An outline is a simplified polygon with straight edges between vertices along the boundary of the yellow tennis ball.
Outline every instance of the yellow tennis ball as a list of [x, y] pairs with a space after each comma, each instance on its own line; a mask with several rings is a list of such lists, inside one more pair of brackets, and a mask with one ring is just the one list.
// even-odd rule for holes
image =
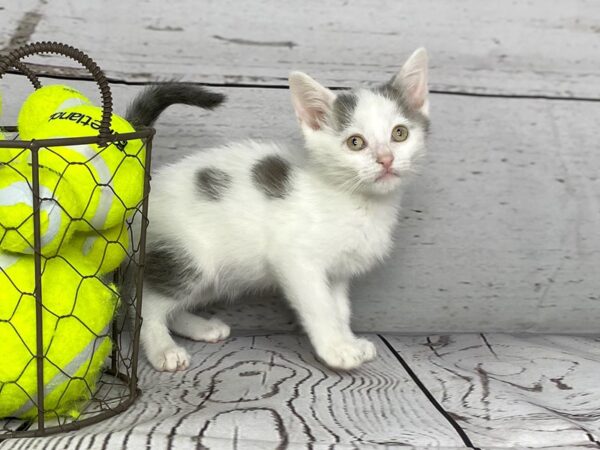
[[[43, 372], [45, 416], [55, 419], [59, 416], [77, 417], [81, 409], [92, 396], [103, 365], [111, 350], [110, 325], [118, 305], [118, 298], [114, 286], [104, 284], [98, 278], [84, 278], [62, 258], [43, 259], [42, 292], [44, 309], [42, 314], [44, 367]], [[2, 361], [0, 368], [0, 417], [34, 418], [37, 414], [36, 317], [34, 291], [34, 257], [0, 253], [0, 350]]]
[[[19, 253], [32, 254], [34, 246], [34, 203], [32, 185], [32, 170], [30, 165], [22, 163], [0, 166], [0, 250]], [[75, 189], [58, 174], [47, 168], [39, 167], [39, 195], [42, 200], [40, 210], [41, 242], [41, 251], [43, 255], [49, 256], [55, 254], [70, 238], [78, 224], [72, 221], [71, 217], [81, 215], [82, 207], [75, 194]]]
[[[2, 147], [0, 143], [0, 164], [12, 164], [21, 162], [26, 160], [26, 156], [30, 153], [28, 150], [20, 148], [8, 147]], [[2, 136], [0, 136], [0, 141], [3, 141]]]
[[40, 88], [34, 91], [26, 100], [23, 104], [19, 113], [17, 124], [21, 139], [26, 140], [32, 139], [36, 135], [37, 129], [48, 117], [55, 112], [79, 105], [90, 104], [91, 102], [77, 90], [64, 85], [48, 85]]
[[[77, 186], [80, 200], [86, 207], [83, 217], [94, 229], [107, 229], [121, 223], [135, 211], [141, 203], [144, 183], [144, 171], [145, 144], [139, 139], [113, 142], [102, 148], [95, 144], [64, 147], [50, 149], [44, 148], [39, 151], [40, 163], [60, 173], [73, 185]], [[51, 114], [46, 121], [35, 133], [38, 138], [52, 138], [86, 136], [97, 136], [103, 110], [92, 106], [84, 105]], [[135, 132], [134, 128], [124, 119], [116, 115], [112, 115], [111, 130], [118, 133]]]
[[[8, 144], [8, 142], [3, 142], [5, 143], [0, 142], [0, 164], [7, 164], [13, 161], [21, 154], [22, 154], [22, 150], [10, 147], [4, 147], [5, 144]], [[5, 141], [7, 137], [5, 137], [0, 130], [0, 141]]]
[[[110, 179], [110, 171], [102, 161], [98, 159], [96, 151], [89, 146], [74, 146], [72, 147], [53, 147], [41, 148], [38, 152], [39, 165], [57, 174], [68, 184], [76, 187], [73, 192], [80, 209], [72, 214], [70, 218], [81, 222], [81, 228], [86, 228], [86, 221], [93, 218], [100, 205], [103, 196], [108, 198], [108, 194], [102, 195], [107, 188], [100, 185], [102, 179]], [[110, 199], [104, 198], [104, 204], [109, 203]]]
[[29, 153], [29, 149], [14, 146], [11, 141], [7, 141], [5, 136], [0, 131], [0, 164], [12, 164], [18, 162], [25, 161], [26, 157]]
[[61, 255], [74, 264], [83, 275], [103, 275], [112, 272], [117, 269], [129, 254], [129, 230], [124, 222], [109, 229], [86, 232], [76, 232], [67, 246], [61, 251]]

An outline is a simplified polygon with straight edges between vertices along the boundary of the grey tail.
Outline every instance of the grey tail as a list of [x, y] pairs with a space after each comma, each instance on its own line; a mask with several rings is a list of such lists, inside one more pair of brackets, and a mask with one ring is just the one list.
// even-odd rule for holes
[[182, 104], [200, 107], [206, 109], [212, 109], [221, 104], [227, 98], [222, 94], [209, 91], [198, 85], [187, 83], [170, 82], [168, 83], [151, 85], [144, 89], [132, 102], [129, 106], [126, 113], [126, 118], [134, 127], [145, 126], [152, 126], [162, 112], [168, 107], [174, 104]]

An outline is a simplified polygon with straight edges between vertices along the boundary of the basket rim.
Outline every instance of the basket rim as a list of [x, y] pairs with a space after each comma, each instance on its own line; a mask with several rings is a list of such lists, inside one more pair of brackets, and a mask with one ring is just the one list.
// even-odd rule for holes
[[102, 139], [103, 144], [108, 140], [111, 133], [112, 114], [113, 106], [111, 89], [104, 73], [92, 58], [80, 50], [72, 46], [54, 41], [40, 41], [27, 44], [9, 50], [7, 54], [0, 55], [0, 79], [4, 75], [11, 66], [21, 69], [22, 73], [27, 76], [37, 90], [41, 85], [35, 73], [31, 71], [27, 65], [21, 62], [22, 59], [30, 56], [46, 54], [47, 53], [61, 55], [74, 60], [79, 63], [89, 71], [98, 86], [102, 100], [102, 117], [98, 134]]
[[[68, 137], [22, 140], [0, 140], [0, 148], [29, 148], [54, 147], [93, 144], [101, 144], [101, 140], [105, 143], [121, 141], [127, 141], [136, 139], [151, 138], [156, 132], [154, 128], [150, 127], [139, 127], [138, 131], [126, 133], [118, 133], [112, 134], [107, 138], [101, 139], [99, 135], [89, 136]], [[16, 132], [18, 128], [12, 127], [0, 126], [0, 129], [10, 132]]]
[[[129, 395], [125, 397], [123, 401], [113, 408], [104, 410], [92, 416], [81, 419], [77, 419], [64, 424], [52, 425], [43, 429], [4, 431], [0, 430], [0, 443], [5, 440], [9, 439], [24, 438], [36, 438], [76, 431], [91, 425], [95, 425], [120, 414], [129, 409], [138, 399], [142, 394], [142, 390], [138, 387], [131, 389]], [[36, 418], [31, 421], [37, 421]]]

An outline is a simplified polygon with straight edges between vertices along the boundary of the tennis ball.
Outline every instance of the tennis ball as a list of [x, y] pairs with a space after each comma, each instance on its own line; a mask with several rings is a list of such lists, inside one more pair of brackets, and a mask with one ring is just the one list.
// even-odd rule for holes
[[[0, 164], [7, 163], [13, 160], [14, 157], [16, 156], [15, 149], [11, 148], [8, 148], [0, 147]], [[1, 130], [0, 133], [0, 141], [2, 141], [6, 139]]]
[[24, 102], [19, 113], [18, 118], [17, 125], [21, 139], [26, 140], [32, 139], [35, 136], [37, 128], [52, 114], [57, 111], [63, 110], [75, 106], [92, 103], [86, 97], [76, 90], [64, 85], [48, 85], [40, 88], [34, 91]]
[[[20, 148], [0, 147], [0, 165], [5, 164], [11, 164], [24, 161], [26, 160], [26, 155], [28, 154], [28, 150]], [[0, 141], [4, 140], [0, 134]]]
[[29, 154], [29, 150], [24, 148], [11, 146], [12, 145], [11, 141], [7, 141], [6, 142], [6, 138], [0, 130], [0, 141], [1, 141], [5, 141], [4, 144], [0, 142], [0, 164], [11, 164], [20, 161], [26, 161], [26, 155]]
[[[61, 255], [74, 264], [77, 269], [84, 275], [103, 275], [112, 272], [119, 267], [119, 266], [129, 254], [129, 231], [125, 223], [122, 223], [106, 230], [102, 230], [87, 232], [75, 232], [70, 242], [61, 251]], [[78, 264], [82, 260], [85, 264]]]
[[[32, 254], [34, 243], [34, 203], [32, 185], [32, 169], [30, 165], [23, 163], [17, 163], [10, 165], [0, 166], [0, 250]], [[50, 256], [56, 253], [63, 244], [69, 240], [77, 225], [71, 218], [81, 214], [83, 207], [78, 201], [73, 187], [58, 174], [44, 167], [39, 167], [39, 194], [41, 199], [40, 215], [41, 237], [41, 253], [46, 256]]]
[[[81, 409], [92, 396], [103, 365], [111, 350], [110, 325], [118, 305], [117, 294], [114, 286], [104, 284], [99, 279], [82, 277], [74, 268], [61, 258], [42, 259], [43, 332], [43, 372], [45, 416], [55, 419], [59, 416], [77, 417]], [[34, 291], [34, 257], [4, 253], [0, 253], [0, 352], [2, 359], [0, 366], [0, 417], [35, 418], [37, 413], [36, 317]]]
[[[83, 219], [96, 229], [105, 229], [110, 228], [122, 222], [134, 212], [141, 202], [144, 183], [144, 172], [145, 144], [140, 139], [111, 142], [105, 148], [94, 144], [63, 147], [50, 149], [44, 148], [40, 149], [39, 156], [40, 163], [62, 174], [73, 185], [78, 187], [77, 192], [82, 204], [86, 206]], [[36, 131], [36, 138], [53, 138], [83, 136], [97, 136], [102, 115], [102, 109], [87, 105], [83, 105], [52, 114]], [[124, 119], [112, 114], [111, 131], [119, 133], [135, 132], [134, 128]]]

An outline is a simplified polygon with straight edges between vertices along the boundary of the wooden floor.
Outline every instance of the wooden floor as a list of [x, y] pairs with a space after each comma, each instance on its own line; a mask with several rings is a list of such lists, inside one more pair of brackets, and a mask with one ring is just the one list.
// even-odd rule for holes
[[[568, 0], [548, 8], [546, 0], [511, 3], [509, 7], [493, 1], [467, 0], [457, 3], [432, 0], [356, 0], [308, 1], [301, 8], [281, 0], [216, 1], [179, 0], [173, 4], [160, 0], [82, 2], [74, 0], [0, 0], [0, 50], [31, 41], [58, 40], [88, 51], [110, 78], [116, 112], [123, 115], [127, 102], [147, 83], [172, 79], [204, 84], [228, 96], [227, 104], [209, 114], [190, 107], [172, 107], [158, 120], [153, 162], [155, 168], [206, 147], [247, 138], [275, 140], [302, 150], [302, 142], [287, 89], [288, 72], [302, 69], [330, 87], [366, 86], [387, 81], [416, 47], [425, 45], [430, 53], [432, 131], [427, 162], [422, 173], [405, 192], [402, 219], [395, 232], [396, 246], [386, 264], [352, 284], [355, 327], [359, 331], [404, 332], [597, 332], [600, 319], [597, 270], [600, 265], [600, 187], [597, 125], [600, 114], [600, 1]], [[254, 299], [220, 311], [235, 328], [291, 330], [293, 321], [281, 303], [272, 299]], [[43, 83], [65, 82], [83, 90], [92, 100], [99, 97], [85, 70], [63, 57], [47, 55], [29, 59], [40, 72], [55, 79], [43, 79]], [[0, 82], [3, 98], [3, 123], [14, 124], [20, 105], [32, 88], [20, 77], [6, 76]]]
[[237, 336], [221, 344], [203, 344], [181, 341], [194, 357], [189, 371], [175, 374], [157, 373], [143, 360], [140, 373], [143, 395], [131, 409], [115, 418], [77, 432], [48, 438], [13, 440], [0, 443], [0, 449], [177, 449], [290, 449], [469, 448], [600, 448], [600, 338], [482, 334], [407, 336], [373, 334], [367, 335], [378, 347], [378, 359], [351, 373], [336, 372], [327, 369], [316, 360], [305, 337], [291, 334]]
[[[355, 282], [352, 291], [355, 329], [366, 333], [378, 346], [379, 358], [353, 373], [332, 372], [318, 362], [281, 298], [250, 299], [217, 311], [235, 329], [252, 330], [220, 344], [206, 345], [182, 341], [195, 358], [189, 371], [173, 375], [155, 372], [143, 361], [139, 372], [143, 395], [130, 411], [96, 426], [50, 438], [0, 441], [0, 449], [278, 449], [481, 448], [600, 448], [600, 337], [575, 337], [576, 333], [599, 333], [598, 268], [600, 264], [600, 157], [597, 127], [600, 111], [600, 1], [569, 0], [549, 6], [546, 0], [521, 2], [408, 0], [310, 1], [296, 4], [282, 0], [231, 1], [219, 0], [166, 2], [159, 0], [81, 2], [76, 0], [0, 0], [0, 50], [39, 40], [58, 40], [88, 51], [110, 78], [116, 112], [122, 114], [128, 102], [147, 83], [174, 79], [203, 84], [227, 95], [227, 104], [211, 113], [184, 107], [169, 108], [157, 124], [153, 162], [155, 168], [202, 148], [245, 138], [274, 139], [301, 148], [301, 139], [286, 88], [289, 70], [304, 70], [331, 88], [370, 85], [388, 80], [414, 48], [424, 45], [430, 50], [432, 129], [427, 167], [406, 193], [401, 223], [394, 234], [398, 245], [385, 266]], [[30, 60], [47, 83], [61, 80], [93, 97], [97, 90], [84, 70], [60, 57], [47, 55]], [[0, 79], [3, 101], [2, 124], [15, 124], [20, 104], [31, 89], [23, 76], [9, 75]]]

